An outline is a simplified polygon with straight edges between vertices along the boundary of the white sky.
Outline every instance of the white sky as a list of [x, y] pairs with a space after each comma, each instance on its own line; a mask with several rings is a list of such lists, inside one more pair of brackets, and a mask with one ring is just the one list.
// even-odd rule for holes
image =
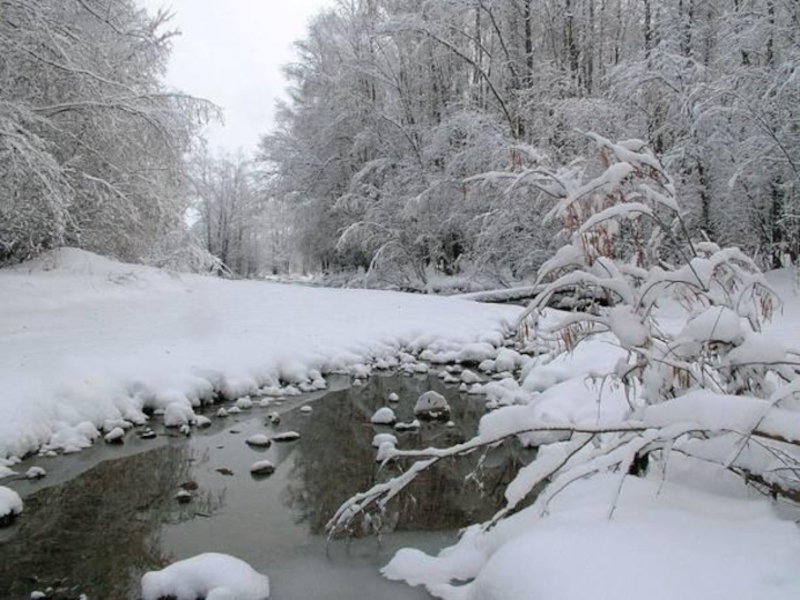
[[292, 42], [304, 36], [308, 20], [321, 9], [333, 5], [333, 0], [139, 0], [151, 13], [163, 6], [175, 14], [171, 25], [183, 33], [173, 40], [173, 51], [167, 78], [168, 85], [190, 94], [208, 99], [224, 109], [225, 126], [211, 126], [207, 133], [211, 145], [233, 152], [239, 148], [246, 152], [253, 152], [260, 136], [271, 128], [275, 100], [282, 96], [286, 83], [281, 74], [280, 66], [293, 60]]

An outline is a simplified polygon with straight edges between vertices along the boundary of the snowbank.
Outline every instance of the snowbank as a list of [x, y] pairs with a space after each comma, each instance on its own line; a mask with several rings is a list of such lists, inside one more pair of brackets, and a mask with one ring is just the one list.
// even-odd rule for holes
[[91, 443], [107, 420], [140, 420], [142, 408], [175, 406], [169, 413], [182, 422], [192, 420], [191, 406], [219, 390], [232, 399], [281, 383], [318, 382], [320, 374], [396, 354], [399, 350], [453, 352], [488, 335], [497, 335], [519, 312], [518, 308], [488, 306], [462, 300], [376, 291], [319, 289], [254, 281], [228, 281], [215, 278], [173, 274], [147, 267], [117, 263], [76, 249], [62, 249], [20, 266], [0, 271], [0, 452], [0, 458], [22, 455], [42, 447], [77, 450]]
[[[696, 390], [637, 411], [636, 422], [627, 420], [628, 401], [622, 389], [599, 375], [615, 371], [626, 355], [603, 334], [581, 344], [573, 354], [521, 363], [521, 386], [511, 378], [478, 386], [500, 408], [481, 419], [478, 441], [487, 442], [526, 428], [540, 427], [546, 431], [522, 436], [524, 442], [541, 446], [537, 461], [522, 469], [506, 490], [506, 499], [513, 508], [520, 505], [539, 476], [555, 464], [576, 464], [593, 450], [580, 447], [581, 437], [561, 442], [565, 436], [545, 430], [560, 423], [580, 427], [616, 427], [615, 422], [645, 428], [701, 427], [717, 434], [707, 439], [688, 436], [675, 443], [666, 461], [653, 456], [646, 478], [625, 475], [627, 469], [586, 479], [576, 477], [571, 486], [540, 495], [534, 503], [487, 528], [477, 524], [465, 530], [457, 543], [432, 557], [412, 548], [399, 551], [383, 572], [388, 578], [425, 586], [434, 596], [448, 600], [496, 600], [514, 598], [577, 600], [586, 598], [674, 600], [731, 600], [800, 598], [800, 533], [794, 512], [784, 503], [767, 501], [725, 467], [742, 467], [763, 475], [766, 483], [780, 483], [781, 474], [791, 473], [771, 447], [761, 447], [741, 435], [756, 428], [759, 435], [794, 454], [787, 442], [799, 440], [797, 400], [788, 393], [800, 390], [797, 379], [768, 400]], [[800, 326], [800, 303], [788, 273], [771, 273], [770, 279], [786, 304], [760, 340], [765, 348], [797, 348], [796, 332]], [[721, 343], [742, 340], [741, 320], [735, 314], [712, 308], [695, 316], [683, 330], [683, 339], [691, 341], [709, 336]], [[658, 319], [672, 328], [686, 317], [667, 313]], [[419, 453], [436, 458], [438, 450]]]
[[[621, 489], [618, 476], [598, 476], [570, 487], [550, 506], [547, 518], [539, 518], [539, 506], [531, 506], [485, 533], [471, 527], [457, 544], [433, 558], [413, 549], [401, 550], [384, 570], [385, 576], [427, 586], [435, 596], [449, 600], [505, 600], [511, 598], [559, 600], [582, 600], [589, 598], [624, 600], [724, 600], [780, 600], [800, 597], [800, 578], [796, 572], [800, 559], [800, 538], [796, 524], [777, 519], [768, 503], [694, 491], [673, 483], [627, 477]], [[469, 585], [451, 585], [450, 580], [475, 578]]]
[[257, 572], [244, 561], [228, 555], [216, 553], [205, 553], [172, 564], [160, 571], [147, 572], [142, 579], [142, 600], [156, 600], [169, 597], [178, 600], [195, 600], [199, 598], [234, 598], [238, 600], [266, 600], [270, 593], [269, 581], [267, 577]]

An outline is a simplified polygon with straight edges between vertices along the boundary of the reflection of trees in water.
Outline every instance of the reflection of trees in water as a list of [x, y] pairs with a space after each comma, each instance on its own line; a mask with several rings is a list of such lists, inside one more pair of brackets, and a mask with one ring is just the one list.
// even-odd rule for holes
[[[317, 404], [303, 427], [303, 436], [295, 449], [294, 463], [283, 499], [296, 511], [298, 521], [307, 522], [313, 534], [323, 533], [326, 522], [347, 498], [399, 473], [401, 466], [392, 462], [381, 470], [374, 460], [376, 449], [370, 445], [376, 429], [367, 422], [376, 408], [386, 404], [385, 399], [391, 391], [397, 392], [403, 401], [394, 407], [400, 420], [413, 419], [413, 406], [419, 394], [431, 388], [447, 396], [457, 428], [447, 428], [441, 423], [424, 423], [418, 432], [396, 433], [400, 447], [409, 448], [451, 445], [472, 436], [484, 411], [485, 399], [462, 395], [433, 378], [378, 377], [370, 379], [366, 386], [332, 394]], [[523, 462], [527, 462], [530, 453], [517, 446], [509, 445], [459, 460], [445, 461], [426, 471], [388, 506], [381, 525], [386, 530], [424, 530], [453, 529], [488, 519], [501, 505], [503, 491]]]
[[[105, 462], [76, 478], [61, 485], [41, 490], [26, 499], [25, 512], [13, 537], [0, 546], [0, 598], [28, 598], [32, 589], [41, 589], [49, 585], [74, 586], [91, 597], [109, 600], [135, 597], [140, 572], [168, 563], [161, 553], [154, 534], [165, 519], [181, 519], [193, 516], [185, 507], [177, 508], [174, 496], [179, 484], [187, 480], [190, 468], [189, 445], [183, 443], [161, 447], [148, 452]], [[198, 496], [192, 504], [199, 502], [201, 510], [212, 510], [216, 502], [215, 498]]]

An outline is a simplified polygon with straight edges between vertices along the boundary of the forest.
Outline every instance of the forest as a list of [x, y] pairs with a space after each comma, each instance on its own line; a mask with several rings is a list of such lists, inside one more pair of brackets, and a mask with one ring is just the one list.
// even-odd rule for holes
[[591, 151], [585, 132], [595, 132], [609, 139], [643, 139], [674, 179], [690, 236], [742, 248], [763, 267], [781, 266], [800, 252], [798, 205], [800, 8], [793, 2], [777, 0], [439, 0], [340, 0], [311, 20], [306, 37], [296, 42], [296, 60], [284, 68], [290, 91], [254, 156], [216, 153], [202, 138], [202, 124], [218, 116], [217, 106], [167, 89], [162, 80], [174, 34], [167, 11], [149, 15], [131, 0], [4, 0], [0, 12], [0, 179], [0, 263], [15, 263], [62, 244], [73, 245], [123, 260], [245, 277], [296, 272], [327, 275], [328, 281], [429, 292], [448, 276], [457, 288], [506, 286], [531, 277], [562, 240], [542, 221], [553, 201], [538, 185], [536, 172], [581, 172]]

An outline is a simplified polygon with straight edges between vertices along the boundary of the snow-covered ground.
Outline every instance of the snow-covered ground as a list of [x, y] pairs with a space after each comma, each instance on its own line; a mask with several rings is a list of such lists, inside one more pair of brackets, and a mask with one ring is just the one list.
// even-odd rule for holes
[[[97, 436], [97, 429], [123, 419], [138, 421], [145, 406], [164, 407], [172, 402], [185, 407], [219, 389], [232, 398], [281, 383], [320, 382], [318, 373], [351, 367], [378, 357], [395, 355], [399, 349], [453, 350], [487, 335], [494, 338], [518, 312], [517, 308], [488, 306], [460, 300], [364, 290], [335, 290], [174, 274], [142, 266], [117, 263], [80, 250], [63, 249], [0, 273], [0, 459], [22, 455], [41, 448], [76, 450]], [[180, 419], [182, 410], [172, 410], [170, 416]]]
[[[745, 485], [744, 480], [718, 464], [685, 457], [680, 451], [670, 453], [667, 462], [653, 464], [644, 478], [602, 473], [562, 488], [557, 481], [528, 506], [489, 528], [477, 525], [466, 530], [457, 544], [432, 557], [413, 549], [402, 549], [384, 570], [386, 577], [426, 586], [436, 597], [448, 600], [496, 600], [521, 598], [539, 600], [621, 599], [688, 600], [800, 599], [800, 535], [798, 506], [786, 500], [771, 501]], [[627, 402], [621, 390], [590, 376], [611, 371], [621, 352], [603, 335], [523, 375], [521, 391], [511, 399], [516, 404], [491, 413], [482, 419], [479, 438], [498, 439], [503, 433], [549, 422], [591, 427], [616, 422], [624, 414]], [[800, 440], [800, 413], [777, 407], [766, 413], [767, 401], [693, 391], [681, 398], [650, 407], [641, 414], [642, 423], [651, 427], [680, 422], [745, 431], [755, 419], [782, 439]], [[785, 304], [764, 330], [777, 347], [800, 347], [800, 305], [794, 275], [786, 270], [769, 273], [768, 279]], [[558, 432], [537, 433], [532, 443], [544, 443], [536, 462], [520, 471], [521, 476], [505, 489], [508, 503], [521, 501], [530, 481], [578, 450], [572, 441], [559, 442]], [[489, 384], [507, 390], [515, 388], [502, 382]], [[667, 309], [663, 320], [666, 326], [671, 315]]]
[[[452, 369], [441, 374], [466, 390], [485, 393], [491, 406], [500, 407], [483, 418], [478, 436], [490, 441], [534, 423], [611, 427], [626, 415], [628, 402], [622, 389], [603, 378], [625, 353], [604, 334], [545, 364], [502, 346], [502, 329], [520, 313], [520, 308], [489, 306], [461, 300], [358, 290], [336, 290], [174, 275], [152, 269], [115, 263], [81, 251], [63, 250], [0, 274], [0, 459], [41, 448], [77, 449], [97, 436], [99, 427], [111, 432], [125, 420], [139, 421], [144, 407], [172, 407], [164, 415], [178, 424], [192, 415], [191, 405], [216, 389], [233, 398], [258, 391], [319, 386], [321, 372], [348, 368], [357, 378], [369, 375], [369, 364], [394, 364], [411, 372], [419, 365], [404, 349], [433, 364], [467, 360], [481, 364], [473, 370]], [[720, 467], [673, 452], [666, 464], [655, 464], [642, 478], [603, 473], [562, 488], [553, 485], [532, 504], [486, 528], [477, 525], [466, 530], [457, 544], [432, 557], [412, 549], [402, 550], [384, 570], [386, 576], [425, 586], [438, 597], [454, 600], [690, 599], [727, 600], [800, 598], [800, 535], [795, 514], [748, 489], [740, 478]], [[764, 401], [699, 392], [643, 410], [639, 424], [654, 428], [677, 420], [703, 422], [705, 411], [725, 412], [732, 427], [762, 410]], [[509, 504], [522, 506], [529, 487], [552, 464], [593, 451], [587, 439], [564, 440], [563, 430], [524, 434], [529, 443], [545, 443], [536, 462], [524, 468], [505, 492]], [[786, 303], [766, 332], [782, 347], [798, 347], [800, 304], [790, 272], [776, 272], [769, 278]], [[793, 439], [800, 435], [797, 412], [787, 410], [761, 419], [762, 429]], [[390, 441], [379, 440], [383, 459], [403, 450]]]

